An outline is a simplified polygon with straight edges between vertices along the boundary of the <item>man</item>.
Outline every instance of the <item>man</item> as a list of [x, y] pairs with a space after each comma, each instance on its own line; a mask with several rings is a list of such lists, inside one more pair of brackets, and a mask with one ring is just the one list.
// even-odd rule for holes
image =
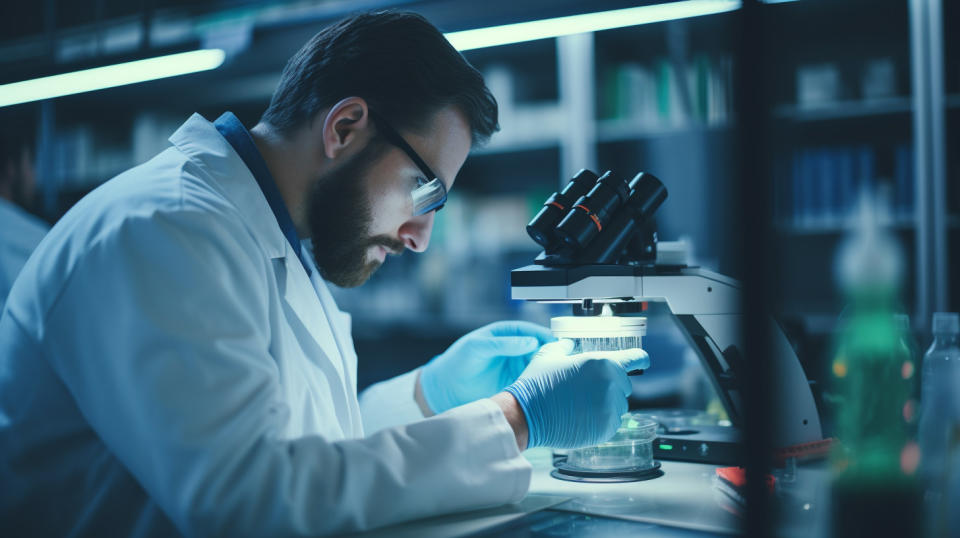
[[[170, 139], [173, 145], [154, 159], [111, 180], [79, 202], [50, 232], [16, 283], [0, 323], [0, 508], [5, 526], [25, 535], [310, 535], [361, 530], [413, 518], [518, 501], [528, 489], [531, 468], [519, 452], [529, 446], [581, 446], [601, 441], [615, 432], [631, 386], [624, 371], [650, 362], [639, 349], [604, 358], [570, 355], [570, 341], [544, 344], [527, 367], [527, 356], [551, 337], [544, 329], [526, 323], [496, 324], [467, 335], [422, 368], [369, 389], [358, 402], [349, 317], [337, 309], [323, 280], [346, 286], [362, 284], [388, 254], [426, 249], [434, 219], [471, 147], [496, 130], [496, 105], [478, 73], [421, 16], [389, 12], [356, 16], [322, 31], [290, 60], [263, 120], [248, 132], [230, 113], [212, 123], [194, 115]], [[312, 239], [312, 248], [302, 247], [300, 237]]]
[[49, 227], [41, 220], [22, 208], [28, 207], [32, 200], [34, 184], [34, 168], [32, 162], [32, 152], [29, 145], [20, 141], [22, 137], [0, 136], [0, 312], [16, 277], [34, 249], [44, 236]]

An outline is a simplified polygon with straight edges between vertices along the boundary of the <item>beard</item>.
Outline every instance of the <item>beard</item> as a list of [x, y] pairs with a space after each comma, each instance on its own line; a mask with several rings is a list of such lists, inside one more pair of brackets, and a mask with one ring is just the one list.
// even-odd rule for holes
[[382, 246], [389, 251], [402, 252], [405, 247], [403, 242], [386, 235], [370, 236], [370, 226], [372, 221], [371, 204], [364, 189], [366, 174], [383, 152], [386, 146], [375, 138], [368, 145], [342, 165], [318, 178], [311, 188], [308, 199], [307, 218], [312, 239], [314, 260], [323, 278], [339, 287], [350, 288], [359, 286], [367, 281], [382, 263], [377, 260], [367, 260], [367, 251], [374, 246]]

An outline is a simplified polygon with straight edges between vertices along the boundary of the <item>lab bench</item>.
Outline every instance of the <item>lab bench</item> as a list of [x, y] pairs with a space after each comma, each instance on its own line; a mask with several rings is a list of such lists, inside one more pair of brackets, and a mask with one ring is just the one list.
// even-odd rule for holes
[[[528, 495], [518, 504], [418, 520], [358, 535], [371, 537], [536, 536], [629, 536], [633, 535], [673, 537], [737, 535], [742, 532], [742, 519], [722, 507], [719, 493], [714, 486], [715, 465], [661, 460], [663, 476], [646, 481], [598, 484], [570, 482], [552, 477], [553, 464], [550, 449], [532, 449], [523, 453], [533, 466], [533, 474]], [[788, 474], [778, 470], [774, 500], [779, 513], [777, 535], [787, 537], [823, 536], [829, 533], [829, 489], [828, 472], [823, 465], [805, 465]]]

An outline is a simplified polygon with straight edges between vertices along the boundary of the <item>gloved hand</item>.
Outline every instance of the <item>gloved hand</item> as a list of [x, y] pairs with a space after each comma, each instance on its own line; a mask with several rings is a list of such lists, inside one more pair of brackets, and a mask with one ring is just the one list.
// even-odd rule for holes
[[454, 407], [494, 395], [516, 380], [540, 346], [555, 339], [547, 328], [532, 323], [520, 321], [504, 321], [490, 324], [469, 333], [459, 339], [442, 354], [437, 356], [421, 369], [420, 378], [421, 390], [428, 406], [437, 414]]
[[628, 411], [627, 399], [633, 387], [626, 373], [632, 369], [649, 367], [650, 359], [646, 352], [640, 349], [592, 352], [568, 355], [573, 348], [573, 341], [564, 339], [543, 346], [517, 381], [504, 389], [516, 398], [526, 417], [529, 433], [528, 448], [543, 446], [558, 448], [576, 448], [595, 445], [605, 441], [614, 435], [621, 423], [621, 416]]

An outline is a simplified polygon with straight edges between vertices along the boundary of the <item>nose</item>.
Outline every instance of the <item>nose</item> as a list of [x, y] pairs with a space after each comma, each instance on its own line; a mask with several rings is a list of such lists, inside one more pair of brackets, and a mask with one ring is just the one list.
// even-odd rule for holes
[[402, 225], [399, 230], [399, 236], [407, 248], [415, 252], [424, 252], [427, 248], [430, 238], [434, 221], [434, 212], [432, 211], [424, 215], [413, 217]]

